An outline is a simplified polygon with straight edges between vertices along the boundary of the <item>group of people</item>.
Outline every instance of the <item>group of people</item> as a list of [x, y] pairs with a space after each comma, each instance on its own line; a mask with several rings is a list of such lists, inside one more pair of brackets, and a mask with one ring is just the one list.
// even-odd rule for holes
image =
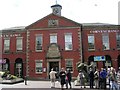
[[[68, 83], [71, 89], [72, 87], [71, 83], [72, 77], [70, 69], [65, 70], [64, 68], [61, 68], [61, 70], [58, 75], [59, 75], [60, 79], [61, 88], [63, 89], [64, 85], [66, 85], [67, 90], [68, 88]], [[52, 68], [49, 74], [50, 76], [51, 84], [51, 88], [55, 88], [55, 81], [57, 72], [53, 70], [55, 69]]]
[[[112, 67], [107, 69], [105, 68], [101, 68], [101, 70], [96, 69], [95, 72], [91, 67], [89, 70], [88, 75], [89, 81], [88, 79], [90, 87], [90, 88], [94, 88], [94, 84], [95, 86], [95, 88], [102, 89], [106, 89], [106, 85], [108, 84], [110, 89], [116, 88], [114, 89], [119, 90], [118, 87], [119, 89], [118, 85], [117, 80], [118, 82], [117, 78], [119, 73], [120, 76], [120, 72], [118, 73], [117, 74], [116, 70]], [[79, 75], [78, 75], [80, 79], [80, 83], [81, 89], [83, 85], [85, 89], [85, 83], [84, 79], [85, 81], [84, 77], [85, 77], [84, 73], [80, 70]]]
[[[97, 70], [92, 70], [94, 69], [90, 68], [88, 74], [87, 72], [88, 76], [88, 80], [90, 87], [90, 88], [94, 88], [95, 85], [95, 88], [102, 89], [106, 89], [106, 85], [108, 84], [111, 89], [116, 88], [114, 89], [119, 90], [118, 88], [117, 77], [119, 73], [119, 77], [120, 75], [120, 71], [117, 75], [117, 73], [116, 70], [112, 67], [107, 69], [105, 68], [101, 68], [101, 70], [95, 69]], [[66, 70], [63, 68], [62, 68], [60, 72], [59, 73], [59, 74], [55, 71], [52, 69], [51, 70], [49, 74], [50, 75], [51, 83], [51, 88], [55, 88], [56, 73], [57, 74], [58, 74], [60, 79], [61, 88], [63, 89], [63, 88], [65, 84], [66, 88], [68, 88], [68, 84], [71, 89], [72, 87], [71, 83], [72, 77], [70, 69]], [[85, 81], [86, 83], [85, 78], [86, 77], [84, 72], [81, 70], [80, 70], [78, 75], [79, 77], [80, 85], [82, 89], [82, 87], [86, 88]]]

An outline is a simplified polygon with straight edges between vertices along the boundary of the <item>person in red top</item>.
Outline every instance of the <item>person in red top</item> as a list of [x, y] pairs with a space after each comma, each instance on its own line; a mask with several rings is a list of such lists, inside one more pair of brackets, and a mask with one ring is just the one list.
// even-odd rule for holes
[[66, 76], [66, 88], [68, 88], [68, 83], [70, 87], [70, 90], [72, 88], [71, 84], [72, 76], [70, 69], [67, 69]]

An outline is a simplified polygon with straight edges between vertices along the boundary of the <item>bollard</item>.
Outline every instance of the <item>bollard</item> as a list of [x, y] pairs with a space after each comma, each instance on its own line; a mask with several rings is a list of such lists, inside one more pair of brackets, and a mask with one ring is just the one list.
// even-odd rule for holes
[[27, 76], [25, 76], [24, 79], [25, 85], [27, 85]]

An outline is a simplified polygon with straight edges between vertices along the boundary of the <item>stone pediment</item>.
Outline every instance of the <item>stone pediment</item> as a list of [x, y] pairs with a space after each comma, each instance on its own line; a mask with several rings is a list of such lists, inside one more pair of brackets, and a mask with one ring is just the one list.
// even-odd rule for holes
[[61, 28], [65, 27], [63, 28], [68, 27], [76, 27], [74, 28], [79, 27], [82, 25], [78, 23], [69, 19], [62, 16], [59, 16], [54, 14], [50, 14], [42, 18], [37, 21], [26, 27], [26, 29], [36, 29], [34, 30], [38, 29], [37, 30], [41, 29], [45, 29], [50, 28], [48, 29], [53, 28], [57, 28], [55, 27], [59, 28]]
[[47, 59], [56, 59], [61, 58], [60, 49], [59, 51], [59, 46], [57, 44], [53, 43], [49, 45], [48, 50], [46, 56]]

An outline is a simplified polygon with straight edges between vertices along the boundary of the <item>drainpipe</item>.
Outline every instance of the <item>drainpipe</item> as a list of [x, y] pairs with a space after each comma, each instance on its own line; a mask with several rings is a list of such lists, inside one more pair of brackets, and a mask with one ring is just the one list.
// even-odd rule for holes
[[81, 37], [80, 43], [81, 49], [81, 62], [84, 63], [84, 59], [83, 48], [83, 39], [82, 34], [83, 30], [83, 26], [81, 24], [81, 31], [80, 36], [81, 34], [80, 38]]
[[80, 47], [79, 45], [80, 49], [79, 47], [80, 53], [79, 51], [80, 55], [81, 59], [80, 57], [82, 64], [84, 62], [83, 57], [83, 47], [82, 34], [82, 24], [79, 29], [78, 35], [80, 36], [79, 39], [79, 43]]

